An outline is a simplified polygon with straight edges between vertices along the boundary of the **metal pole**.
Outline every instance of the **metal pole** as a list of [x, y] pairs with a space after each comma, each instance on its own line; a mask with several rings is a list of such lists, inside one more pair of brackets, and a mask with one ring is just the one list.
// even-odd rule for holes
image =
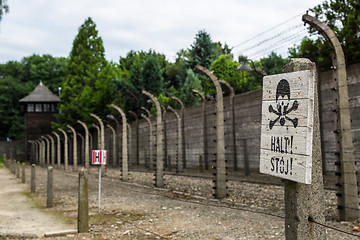
[[99, 167], [99, 187], [98, 202], [98, 212], [100, 212], [101, 208], [101, 164]]

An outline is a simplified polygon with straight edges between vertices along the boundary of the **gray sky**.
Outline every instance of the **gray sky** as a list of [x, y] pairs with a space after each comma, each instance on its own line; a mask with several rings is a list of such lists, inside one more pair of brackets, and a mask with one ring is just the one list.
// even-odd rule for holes
[[[34, 53], [39, 54], [49, 54], [55, 56], [68, 56], [71, 50], [73, 41], [80, 26], [87, 17], [92, 17], [103, 40], [107, 59], [118, 62], [120, 56], [125, 56], [131, 50], [142, 50], [147, 51], [151, 49], [166, 55], [169, 61], [175, 61], [176, 52], [193, 44], [196, 33], [200, 30], [204, 30], [210, 34], [213, 41], [225, 43], [234, 48], [235, 57], [242, 53], [255, 60], [267, 55], [272, 49], [283, 56], [288, 47], [301, 40], [306, 34], [306, 29], [301, 22], [301, 16], [307, 9], [323, 2], [323, 0], [280, 0], [276, 1], [264, 0], [165, 0], [104, 0], [100, 1], [90, 0], [7, 0], [11, 12], [4, 16], [0, 24], [0, 63], [4, 63], [10, 60], [19, 60]], [[273, 31], [264, 32], [278, 25]]]

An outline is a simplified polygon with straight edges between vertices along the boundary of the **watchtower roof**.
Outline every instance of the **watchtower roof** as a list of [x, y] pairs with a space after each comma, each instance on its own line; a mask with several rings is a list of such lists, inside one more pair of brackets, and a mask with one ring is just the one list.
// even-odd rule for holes
[[60, 98], [49, 90], [41, 81], [39, 84], [31, 93], [20, 100], [19, 101], [24, 103], [29, 102], [60, 102]]

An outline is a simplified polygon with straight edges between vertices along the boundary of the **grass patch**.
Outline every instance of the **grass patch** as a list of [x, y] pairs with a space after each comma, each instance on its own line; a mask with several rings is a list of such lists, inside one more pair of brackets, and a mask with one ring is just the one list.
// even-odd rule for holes
[[0, 169], [4, 168], [3, 167], [3, 157], [0, 157]]
[[43, 208], [41, 204], [38, 202], [33, 200], [35, 199], [32, 198], [32, 194], [29, 192], [21, 192], [20, 194], [26, 197], [27, 199], [27, 201], [30, 205], [31, 206], [40, 210], [43, 210]]
[[53, 216], [61, 223], [63, 223], [71, 225], [76, 225], [77, 221], [77, 216], [70, 216], [65, 213], [61, 211], [58, 211], [53, 208], [45, 208], [45, 205], [43, 204], [41, 199], [36, 199], [36, 198], [33, 193], [27, 192], [21, 192], [21, 195], [25, 196], [29, 205], [39, 210], [43, 213], [45, 214], [49, 214]]

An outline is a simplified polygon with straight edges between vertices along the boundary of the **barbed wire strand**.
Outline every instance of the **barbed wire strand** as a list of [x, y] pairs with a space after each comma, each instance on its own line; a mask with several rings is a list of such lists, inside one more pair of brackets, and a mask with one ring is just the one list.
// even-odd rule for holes
[[303, 15], [306, 12], [301, 12], [301, 13], [283, 22], [278, 24], [263, 32], [258, 34], [253, 37], [251, 37], [251, 38], [240, 43], [234, 46], [233, 49], [238, 47], [248, 42], [257, 38], [262, 35], [275, 29], [278, 27], [283, 25], [298, 17]]

